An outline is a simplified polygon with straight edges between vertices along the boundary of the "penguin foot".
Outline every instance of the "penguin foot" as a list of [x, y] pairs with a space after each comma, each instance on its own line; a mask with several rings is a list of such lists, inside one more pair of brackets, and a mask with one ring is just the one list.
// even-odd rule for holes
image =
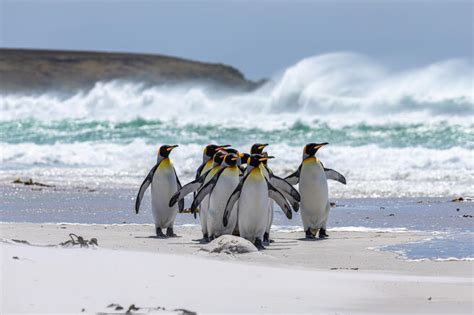
[[165, 233], [164, 235], [161, 228], [156, 228], [156, 234], [157, 238], [166, 238], [166, 237]]
[[178, 235], [174, 234], [173, 228], [169, 228], [171, 227], [167, 228], [166, 235], [168, 237], [175, 237]]
[[308, 239], [315, 239], [315, 235], [312, 233], [310, 228], [308, 228], [305, 233], [305, 238]]
[[209, 243], [209, 240], [208, 233], [203, 233], [203, 236], [199, 241], [200, 244], [204, 244]]
[[265, 245], [269, 245], [270, 241], [269, 240], [269, 233], [265, 232], [263, 236], [263, 242]]
[[319, 238], [326, 238], [330, 236], [326, 233], [326, 229], [322, 228], [319, 231]]
[[254, 243], [255, 247], [259, 250], [264, 250], [265, 248], [263, 244], [261, 239], [260, 238], [256, 238], [255, 242]]

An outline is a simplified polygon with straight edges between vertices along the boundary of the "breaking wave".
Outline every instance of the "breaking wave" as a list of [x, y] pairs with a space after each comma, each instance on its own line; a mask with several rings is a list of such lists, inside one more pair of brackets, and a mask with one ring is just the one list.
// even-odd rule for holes
[[275, 170], [283, 175], [298, 166], [302, 147], [307, 142], [326, 141], [332, 144], [320, 152], [326, 166], [335, 168], [344, 173], [348, 180], [349, 186], [334, 185], [331, 189], [337, 196], [435, 196], [466, 193], [474, 183], [472, 151], [474, 147], [474, 125], [473, 66], [469, 61], [453, 59], [413, 69], [393, 70], [361, 55], [349, 53], [334, 53], [307, 58], [290, 67], [253, 92], [235, 92], [223, 91], [209, 85], [195, 84], [150, 87], [137, 82], [97, 82], [93, 89], [68, 96], [50, 92], [38, 95], [0, 95], [0, 182], [24, 174], [53, 180], [65, 174], [71, 182], [107, 182], [118, 185], [137, 185], [155, 159], [156, 147], [163, 143], [179, 143], [181, 147], [173, 153], [178, 172], [190, 178], [199, 162], [201, 146], [211, 142], [228, 142], [246, 151], [252, 143], [264, 141], [272, 144], [267, 149], [277, 157], [272, 163]]

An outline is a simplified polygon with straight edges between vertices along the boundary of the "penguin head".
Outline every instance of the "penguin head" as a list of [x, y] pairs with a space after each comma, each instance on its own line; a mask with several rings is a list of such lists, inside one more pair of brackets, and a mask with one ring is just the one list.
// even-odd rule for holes
[[213, 159], [214, 165], [220, 165], [223, 161], [226, 155], [224, 152], [220, 151], [219, 151], [214, 154]]
[[237, 158], [236, 163], [237, 163], [236, 165], [240, 166], [242, 164], [241, 155], [238, 150], [237, 150], [233, 148], [226, 148], [222, 150], [224, 151], [228, 154], [234, 154]]
[[248, 159], [250, 158], [250, 154], [246, 153], [239, 153], [239, 156], [241, 160], [241, 164], [247, 164]]
[[163, 158], [168, 158], [169, 156], [169, 155], [174, 148], [178, 147], [178, 145], [163, 145], [159, 148], [158, 153], [158, 159]]
[[254, 143], [256, 144], [252, 145], [250, 152], [250, 154], [261, 154], [266, 146], [268, 146], [268, 144]]
[[204, 149], [204, 153], [203, 151], [204, 158], [210, 159], [214, 156], [216, 152], [225, 148], [230, 147], [230, 145], [221, 145], [209, 144], [211, 145], [207, 145]]
[[268, 160], [269, 159], [274, 157], [272, 156], [265, 157], [264, 155], [260, 154], [253, 154], [248, 158], [247, 163], [250, 167], [256, 168], [254, 167], [259, 167], [260, 163], [261, 163]]
[[308, 143], [304, 148], [303, 157], [304, 159], [308, 157], [314, 156], [319, 149], [320, 148], [328, 144], [329, 143], [325, 142], [323, 143]]
[[226, 155], [225, 156], [224, 160], [225, 164], [226, 164], [230, 166], [236, 166], [239, 158], [236, 154], [231, 153]]

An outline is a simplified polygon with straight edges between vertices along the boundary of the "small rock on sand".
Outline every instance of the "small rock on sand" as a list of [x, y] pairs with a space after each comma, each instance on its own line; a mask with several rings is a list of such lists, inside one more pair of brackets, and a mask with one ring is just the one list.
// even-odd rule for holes
[[203, 246], [201, 250], [207, 251], [211, 253], [239, 254], [245, 253], [258, 252], [257, 248], [249, 241], [243, 238], [231, 235], [224, 235]]

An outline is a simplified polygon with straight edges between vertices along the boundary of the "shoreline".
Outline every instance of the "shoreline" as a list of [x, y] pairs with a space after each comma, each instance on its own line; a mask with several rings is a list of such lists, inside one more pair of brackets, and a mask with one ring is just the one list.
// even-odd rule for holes
[[[180, 237], [165, 239], [153, 238], [153, 228], [149, 226], [129, 225], [85, 225], [0, 223], [0, 248], [2, 252], [2, 269], [4, 273], [2, 313], [25, 312], [56, 312], [117, 313], [106, 306], [115, 302], [125, 308], [118, 313], [123, 314], [129, 305], [134, 304], [138, 307], [164, 307], [169, 314], [186, 314], [181, 309], [202, 313], [269, 313], [277, 311], [289, 313], [330, 313], [349, 314], [386, 313], [469, 313], [473, 306], [471, 298], [473, 261], [407, 262], [395, 253], [370, 249], [377, 246], [421, 240], [425, 237], [424, 233], [404, 232], [331, 232], [329, 239], [317, 241], [304, 241], [302, 232], [273, 232], [274, 242], [263, 251], [243, 254], [215, 254], [202, 250], [203, 245], [195, 240], [201, 237], [199, 228], [178, 226], [175, 231]], [[56, 245], [67, 240], [70, 232], [88, 239], [97, 238], [98, 248], [62, 248]], [[27, 240], [31, 245], [15, 243], [12, 239]], [[151, 313], [159, 313], [165, 310], [147, 309]], [[30, 288], [29, 296], [23, 295], [26, 287]]]
[[203, 254], [201, 248], [207, 246], [198, 241], [201, 237], [200, 227], [194, 226], [175, 226], [176, 238], [159, 239], [155, 237], [152, 225], [132, 224], [117, 225], [111, 224], [51, 224], [29, 223], [10, 223], [0, 222], [0, 242], [4, 244], [13, 239], [26, 241], [33, 246], [55, 246], [69, 239], [69, 233], [73, 233], [86, 239], [97, 238], [99, 244], [99, 248], [104, 249], [184, 255], [196, 255], [200, 257], [228, 260], [231, 256], [241, 262], [267, 265], [270, 262], [282, 267], [295, 267], [314, 270], [337, 268], [344, 270], [354, 268], [371, 272], [389, 272], [433, 276], [440, 274], [452, 276], [467, 276], [472, 275], [473, 260], [411, 260], [404, 258], [401, 254], [394, 251], [383, 251], [380, 247], [421, 241], [431, 236], [431, 233], [406, 231], [401, 232], [379, 231], [335, 231], [330, 229], [330, 238], [321, 240], [310, 241], [304, 240], [304, 233], [299, 231], [278, 231], [272, 230], [271, 238], [275, 241], [256, 256], [246, 255], [215, 255]]

